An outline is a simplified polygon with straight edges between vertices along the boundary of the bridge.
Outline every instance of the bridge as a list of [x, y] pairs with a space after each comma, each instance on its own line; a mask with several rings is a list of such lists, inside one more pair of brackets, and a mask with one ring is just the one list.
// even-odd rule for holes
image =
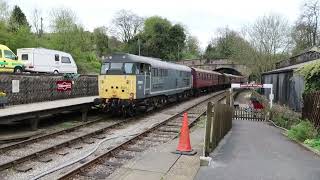
[[251, 74], [251, 70], [246, 66], [242, 64], [240, 64], [232, 60], [228, 59], [220, 59], [212, 60], [200, 59], [196, 59], [194, 60], [184, 60], [176, 62], [176, 63], [186, 65], [190, 67], [192, 67], [204, 69], [214, 71], [212, 70], [217, 71], [223, 73], [227, 73], [231, 74], [248, 76]]

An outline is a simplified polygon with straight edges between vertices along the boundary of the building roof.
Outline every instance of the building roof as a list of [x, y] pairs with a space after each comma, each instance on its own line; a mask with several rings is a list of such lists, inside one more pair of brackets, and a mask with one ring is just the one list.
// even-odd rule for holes
[[281, 68], [266, 72], [263, 73], [263, 75], [268, 74], [274, 74], [287, 72], [294, 71], [294, 70], [304, 66], [310, 64], [317, 62], [320, 62], [320, 59], [315, 59], [317, 60], [308, 61], [303, 63], [297, 64], [294, 65]]

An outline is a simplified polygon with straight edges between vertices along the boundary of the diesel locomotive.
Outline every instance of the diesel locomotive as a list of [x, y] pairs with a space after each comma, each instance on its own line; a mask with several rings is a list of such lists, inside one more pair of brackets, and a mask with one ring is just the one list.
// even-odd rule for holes
[[231, 82], [242, 81], [244, 79], [240, 76], [233, 76], [221, 74], [217, 72], [209, 71], [204, 70], [162, 61], [160, 59], [140, 56], [124, 53], [116, 53], [103, 60], [100, 75], [98, 79], [99, 89], [99, 98], [95, 100], [95, 104], [99, 105], [106, 111], [116, 114], [120, 114], [126, 116], [132, 116], [138, 108], [147, 111], [156, 108], [161, 107], [169, 102], [178, 101], [181, 99], [201, 94], [201, 92], [208, 92], [229, 87]]

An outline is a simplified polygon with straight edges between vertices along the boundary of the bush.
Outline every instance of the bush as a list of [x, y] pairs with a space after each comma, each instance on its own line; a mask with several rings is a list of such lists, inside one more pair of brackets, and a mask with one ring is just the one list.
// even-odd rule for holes
[[316, 129], [314, 127], [311, 122], [307, 121], [302, 121], [298, 124], [293, 126], [292, 127], [288, 132], [288, 135], [290, 139], [296, 140], [300, 142], [304, 142], [307, 139], [312, 139], [316, 137], [317, 133]]
[[287, 107], [276, 104], [275, 103], [273, 107], [270, 111], [272, 115], [272, 119], [277, 125], [290, 130], [291, 126], [298, 124], [300, 121], [300, 114], [295, 112], [291, 110]]
[[316, 138], [318, 139], [308, 139], [304, 141], [304, 143], [311, 147], [315, 149], [320, 150], [320, 138]]

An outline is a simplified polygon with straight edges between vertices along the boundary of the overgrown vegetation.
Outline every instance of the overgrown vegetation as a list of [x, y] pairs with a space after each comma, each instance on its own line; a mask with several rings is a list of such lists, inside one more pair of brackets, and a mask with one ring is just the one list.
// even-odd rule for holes
[[305, 144], [319, 151], [320, 151], [320, 138], [315, 138], [317, 139], [307, 139], [304, 141], [304, 145]]
[[320, 80], [319, 82], [320, 76], [320, 62], [316, 62], [308, 65], [306, 65], [297, 70], [297, 72], [303, 76], [305, 81], [305, 88], [304, 93], [311, 93], [315, 91], [319, 91], [320, 89]]
[[312, 139], [316, 137], [317, 133], [317, 132], [312, 123], [308, 121], [301, 121], [301, 122], [297, 124], [292, 126], [288, 132], [288, 137], [294, 140], [296, 140], [300, 142], [304, 142], [307, 139]]

